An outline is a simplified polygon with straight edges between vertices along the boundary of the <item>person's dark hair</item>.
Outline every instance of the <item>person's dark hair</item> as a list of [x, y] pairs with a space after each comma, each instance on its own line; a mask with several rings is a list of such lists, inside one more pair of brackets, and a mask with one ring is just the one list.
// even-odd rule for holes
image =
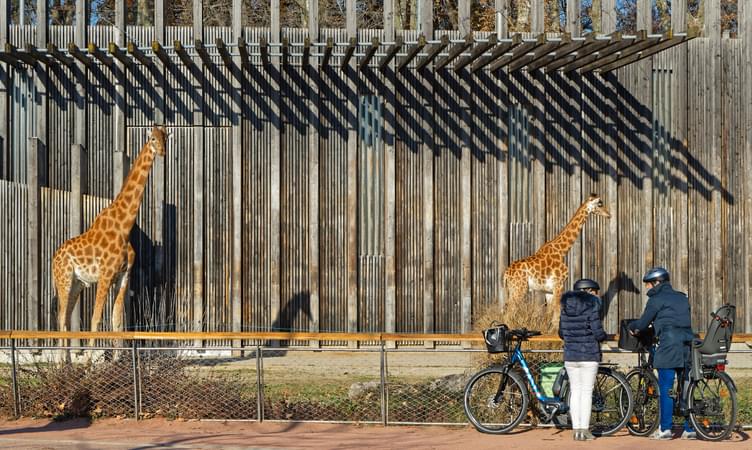
[[653, 267], [647, 271], [643, 277], [642, 281], [645, 283], [650, 282], [661, 282], [670, 281], [670, 277], [669, 273], [665, 268], [661, 267]]
[[584, 278], [575, 282], [573, 288], [575, 290], [582, 290], [589, 289], [600, 290], [600, 287], [598, 283], [591, 279]]

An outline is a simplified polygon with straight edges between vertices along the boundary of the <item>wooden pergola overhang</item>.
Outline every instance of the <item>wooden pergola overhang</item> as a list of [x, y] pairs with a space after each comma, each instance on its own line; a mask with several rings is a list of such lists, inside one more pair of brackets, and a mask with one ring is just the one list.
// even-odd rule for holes
[[206, 65], [223, 65], [229, 68], [234, 66], [235, 56], [242, 67], [265, 66], [272, 64], [306, 66], [315, 62], [320, 66], [344, 67], [355, 61], [356, 67], [362, 70], [369, 68], [386, 69], [392, 62], [397, 70], [466, 70], [473, 73], [479, 70], [535, 71], [571, 73], [609, 72], [695, 38], [694, 33], [674, 33], [670, 31], [660, 34], [649, 34], [643, 30], [633, 34], [614, 33], [607, 35], [588, 34], [584, 37], [572, 37], [567, 33], [554, 37], [542, 33], [535, 38], [523, 38], [519, 33], [505, 39], [492, 35], [487, 38], [475, 38], [472, 32], [461, 39], [450, 39], [445, 35], [435, 40], [428, 40], [422, 35], [412, 42], [398, 36], [393, 42], [381, 41], [377, 38], [361, 43], [354, 38], [341, 42], [335, 42], [330, 38], [323, 42], [312, 42], [307, 38], [301, 42], [291, 42], [285, 36], [277, 43], [262, 37], [258, 42], [247, 42], [242, 38], [234, 43], [227, 43], [220, 39], [211, 44], [197, 40], [191, 43], [175, 41], [171, 47], [155, 41], [148, 47], [141, 47], [132, 42], [123, 48], [111, 42], [104, 48], [92, 43], [83, 49], [72, 43], [62, 50], [51, 44], [46, 48], [37, 48], [30, 44], [18, 49], [9, 43], [0, 52], [0, 60], [16, 67], [41, 63], [70, 65], [77, 61], [85, 65], [98, 64], [112, 66], [115, 60], [130, 68], [139, 65], [151, 68], [157, 60], [166, 65], [181, 63], [189, 67], [199, 60]]

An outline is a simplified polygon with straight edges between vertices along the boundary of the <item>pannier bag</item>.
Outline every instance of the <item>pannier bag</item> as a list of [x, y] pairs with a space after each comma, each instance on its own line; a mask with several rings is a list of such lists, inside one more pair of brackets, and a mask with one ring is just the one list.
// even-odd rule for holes
[[488, 329], [483, 330], [484, 339], [488, 353], [500, 353], [508, 351], [508, 327], [504, 324], [499, 324], [494, 321]]
[[638, 336], [633, 336], [629, 331], [629, 325], [639, 319], [623, 319], [620, 322], [618, 347], [623, 350], [634, 352], [648, 348], [653, 344], [654, 334], [653, 326], [651, 326], [646, 330], [642, 330]]

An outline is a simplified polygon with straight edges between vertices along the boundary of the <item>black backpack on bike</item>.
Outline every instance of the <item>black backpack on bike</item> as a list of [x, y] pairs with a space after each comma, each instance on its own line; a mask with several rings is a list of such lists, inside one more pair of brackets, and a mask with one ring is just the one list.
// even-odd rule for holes
[[732, 340], [735, 318], [735, 305], [726, 304], [720, 307], [715, 313], [711, 313], [712, 319], [705, 336], [703, 340], [697, 339], [693, 340], [691, 356], [692, 360], [692, 369], [691, 376], [693, 380], [701, 379], [705, 371], [716, 369], [719, 366], [723, 366], [727, 363], [726, 355], [730, 348]]

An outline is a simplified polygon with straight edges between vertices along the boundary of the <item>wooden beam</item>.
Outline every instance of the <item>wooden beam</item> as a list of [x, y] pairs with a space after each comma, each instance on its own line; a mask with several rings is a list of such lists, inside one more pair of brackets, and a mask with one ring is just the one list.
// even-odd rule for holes
[[204, 65], [211, 65], [213, 64], [209, 55], [203, 43], [203, 40], [199, 39], [194, 40], [195, 49], [201, 60]]
[[153, 64], [152, 60], [143, 53], [134, 42], [129, 42], [127, 46], [127, 52], [131, 55], [137, 60], [145, 67], [148, 69], [153, 69]]
[[594, 34], [590, 32], [585, 39], [577, 39], [559, 47], [554, 50], [554, 55], [547, 55], [529, 64], [527, 70], [531, 72], [558, 60], [567, 57], [571, 52], [575, 51], [594, 40]]
[[21, 61], [14, 57], [4, 52], [0, 52], [0, 61], [1, 61], [19, 70], [23, 70], [25, 66], [23, 65]]
[[504, 42], [500, 43], [491, 51], [490, 55], [485, 55], [476, 60], [471, 67], [471, 72], [475, 73], [477, 71], [481, 69], [493, 61], [519, 46], [522, 45], [522, 35], [518, 33], [512, 37], [511, 42]]
[[381, 60], [378, 67], [382, 70], [385, 70], [389, 63], [394, 59], [396, 55], [400, 50], [403, 45], [404, 41], [402, 36], [397, 36], [394, 43], [388, 49], [385, 56]]
[[93, 62], [75, 43], [71, 42], [68, 45], [68, 53], [72, 56], [77, 60], [85, 65], [85, 66], [90, 67]]
[[230, 69], [233, 67], [232, 58], [226, 45], [223, 40], [219, 36], [215, 40], [216, 47], [225, 66]]
[[645, 32], [641, 31], [636, 38], [630, 38], [624, 39], [620, 32], [613, 33], [608, 44], [590, 55], [579, 57], [562, 68], [562, 72], [567, 73], [589, 64], [602, 58], [617, 52], [631, 45], [642, 37], [646, 36]]
[[[651, 56], [659, 52], [680, 44], [694, 38], [695, 37], [694, 33], [690, 34], [686, 36], [672, 37], [660, 41], [657, 45], [652, 46], [637, 54], [624, 58], [618, 60], [613, 63], [600, 68], [600, 72], [608, 72]], [[664, 35], [664, 37], [671, 34], [670, 32]]]
[[152, 50], [157, 57], [162, 63], [166, 67], [172, 66], [172, 61], [159, 41], [153, 40], [151, 46], [152, 46]]
[[239, 37], [237, 41], [240, 57], [242, 67], [250, 67], [250, 56], [248, 50], [247, 43], [243, 37]]
[[132, 64], [132, 60], [122, 51], [122, 49], [112, 42], [108, 43], [108, 51], [114, 58], [120, 62], [125, 66], [129, 66]]
[[465, 37], [463, 42], [454, 45], [450, 50], [449, 54], [438, 61], [437, 62], [434, 67], [434, 70], [438, 70], [443, 68], [460, 55], [475, 42], [471, 31]]
[[376, 52], [379, 48], [380, 44], [378, 37], [374, 37], [372, 40], [371, 46], [369, 47], [364, 56], [361, 60], [359, 66], [361, 70], [367, 67]]
[[303, 52], [302, 56], [301, 61], [302, 66], [309, 66], [310, 64], [311, 41], [312, 40], [308, 37], [307, 36], [304, 40]]
[[55, 60], [54, 59], [50, 59], [46, 53], [38, 50], [35, 46], [27, 42], [24, 47], [24, 52], [35, 60], [35, 61], [46, 65]]
[[6, 42], [5, 47], [5, 53], [19, 61], [32, 66], [36, 64], [37, 60], [30, 55], [24, 52], [19, 51], [16, 47], [9, 42]]
[[261, 55], [262, 63], [264, 66], [268, 66], [270, 63], [269, 52], [269, 48], [268, 41], [266, 37], [262, 37], [260, 40], [260, 51]]
[[[574, 55], [567, 56], [563, 58], [558, 58], [545, 67], [545, 71], [549, 72], [557, 70], [561, 67], [563, 67], [579, 58], [584, 57], [593, 53], [608, 45], [611, 40], [597, 40], [594, 36], [591, 41], [576, 51], [578, 52]], [[610, 35], [611, 36], [619, 32], [615, 32]]]
[[571, 35], [568, 33], [563, 33], [561, 42], [548, 42], [537, 49], [532, 55], [528, 54], [509, 64], [509, 72], [515, 71], [527, 66], [531, 63], [543, 58], [545, 56], [547, 56], [559, 46], [568, 44], [571, 40]]
[[88, 42], [87, 48], [88, 54], [92, 56], [103, 64], [109, 67], [112, 67], [114, 63], [113, 58], [106, 53], [101, 50], [97, 45], [92, 42]]
[[398, 71], [401, 70], [409, 64], [416, 56], [426, 45], [426, 41], [425, 36], [421, 34], [418, 38], [417, 42], [413, 46], [408, 49], [407, 55], [403, 58], [398, 67]]
[[415, 68], [416, 71], [420, 71], [433, 61], [437, 57], [439, 53], [449, 45], [449, 38], [447, 35], [443, 35], [440, 39], [440, 42], [432, 45], [428, 50], [428, 54], [418, 61]]
[[613, 53], [602, 58], [598, 57], [590, 63], [580, 67], [580, 72], [585, 73], [606, 65], [611, 63], [617, 60], [638, 52], [655, 44], [657, 41], [653, 39], [648, 39], [646, 31], [639, 31], [637, 40], [633, 41], [630, 45], [617, 52]]
[[545, 33], [540, 33], [535, 41], [531, 41], [523, 43], [512, 51], [512, 55], [507, 55], [503, 56], [494, 62], [489, 66], [489, 70], [492, 72], [509, 64], [520, 58], [525, 56], [527, 53], [532, 52], [546, 44], [547, 40], [546, 39]]
[[174, 40], [174, 49], [179, 58], [183, 64], [187, 67], [193, 66], [193, 61], [180, 40]]
[[344, 67], [349, 64], [349, 62], [355, 50], [357, 43], [356, 37], [349, 38], [349, 43], [341, 62], [341, 67]]
[[498, 39], [496, 34], [492, 34], [489, 38], [487, 42], [476, 45], [472, 50], [470, 54], [463, 57], [456, 62], [454, 66], [454, 71], [458, 72], [497, 44]]
[[281, 57], [281, 64], [286, 67], [289, 63], [290, 50], [289, 49], [289, 38], [285, 36], [285, 37], [282, 38], [281, 43], [281, 48], [280, 46], [282, 56]]
[[327, 37], [326, 44], [321, 64], [321, 67], [324, 68], [328, 66], [332, 56], [333, 50], [334, 45], [332, 37]]

